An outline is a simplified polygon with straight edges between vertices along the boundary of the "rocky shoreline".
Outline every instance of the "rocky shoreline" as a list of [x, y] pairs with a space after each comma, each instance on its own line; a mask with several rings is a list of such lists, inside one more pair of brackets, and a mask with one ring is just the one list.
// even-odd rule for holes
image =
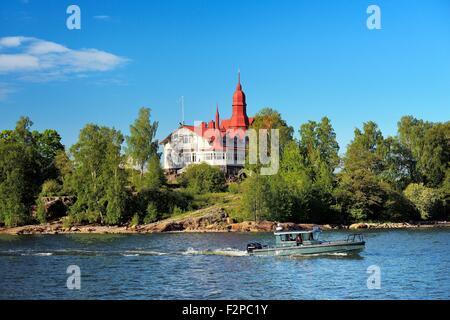
[[[149, 224], [133, 226], [116, 226], [84, 225], [64, 227], [62, 219], [48, 223], [37, 225], [32, 225], [10, 228], [0, 228], [0, 234], [18, 235], [37, 234], [135, 234], [179, 232], [273, 232], [278, 224], [277, 222], [269, 221], [253, 222], [255, 221], [246, 221], [238, 223], [234, 222], [222, 208], [214, 211], [199, 215], [168, 219]], [[335, 230], [346, 229], [350, 230], [373, 229], [400, 229], [423, 228], [445, 228], [450, 227], [450, 222], [444, 221], [433, 221], [435, 222], [387, 223], [358, 223], [350, 225], [338, 225], [326, 224], [322, 225], [308, 224], [282, 223], [280, 225], [286, 230], [309, 230], [318, 225], [322, 230]]]

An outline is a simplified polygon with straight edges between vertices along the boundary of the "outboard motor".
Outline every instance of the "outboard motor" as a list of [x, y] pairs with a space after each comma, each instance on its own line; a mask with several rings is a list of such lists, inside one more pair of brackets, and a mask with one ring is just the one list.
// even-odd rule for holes
[[247, 246], [247, 252], [252, 254], [253, 250], [257, 249], [261, 249], [263, 248], [261, 244], [259, 243], [249, 243]]

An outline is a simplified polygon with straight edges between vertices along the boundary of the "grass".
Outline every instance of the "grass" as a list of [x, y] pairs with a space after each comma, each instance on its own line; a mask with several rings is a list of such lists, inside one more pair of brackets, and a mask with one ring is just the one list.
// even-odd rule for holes
[[232, 217], [234, 212], [236, 212], [239, 205], [240, 199], [240, 195], [228, 193], [229, 192], [222, 192], [218, 193], [211, 193], [196, 195], [194, 195], [194, 199], [191, 207], [194, 209], [173, 215], [167, 218], [167, 220], [179, 220], [190, 217], [199, 217], [207, 214], [209, 211], [217, 209], [223, 209]]

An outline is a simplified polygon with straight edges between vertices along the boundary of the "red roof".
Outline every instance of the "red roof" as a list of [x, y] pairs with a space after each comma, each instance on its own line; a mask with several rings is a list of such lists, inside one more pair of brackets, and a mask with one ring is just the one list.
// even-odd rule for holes
[[[235, 91], [233, 95], [232, 106], [232, 116], [228, 119], [220, 120], [218, 106], [216, 109], [215, 121], [211, 120], [209, 123], [203, 122], [197, 128], [192, 125], [181, 125], [180, 128], [185, 128], [203, 137], [210, 136], [213, 142], [218, 132], [222, 138], [225, 134], [232, 138], [237, 135], [240, 136], [245, 133], [254, 120], [253, 117], [248, 118], [246, 111], [246, 96], [242, 89], [242, 86], [240, 82], [240, 71], [238, 74], [238, 83]], [[162, 144], [166, 143], [170, 139], [170, 135], [160, 142]]]

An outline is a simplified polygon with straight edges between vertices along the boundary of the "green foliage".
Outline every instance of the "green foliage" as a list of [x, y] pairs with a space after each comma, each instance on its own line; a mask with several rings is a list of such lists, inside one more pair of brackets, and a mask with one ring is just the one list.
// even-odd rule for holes
[[269, 192], [268, 176], [261, 176], [257, 174], [253, 174], [245, 180], [242, 184], [243, 196], [242, 200], [243, 212], [244, 215], [243, 218], [246, 219], [258, 221], [270, 218], [270, 206], [267, 196]]
[[426, 187], [422, 184], [411, 183], [404, 191], [405, 197], [411, 201], [420, 213], [422, 219], [427, 220], [425, 219], [433, 218], [439, 216], [439, 212], [442, 204], [440, 194], [438, 190]]
[[374, 175], [377, 175], [381, 173], [383, 169], [383, 160], [385, 152], [384, 138], [376, 123], [370, 121], [363, 124], [363, 131], [357, 128], [354, 132], [354, 140], [348, 145], [344, 160], [344, 169], [348, 172], [354, 172], [360, 170], [364, 170]]
[[144, 221], [144, 224], [147, 224], [155, 222], [161, 219], [161, 214], [159, 213], [155, 204], [150, 202], [147, 207], [146, 214], [143, 221]]
[[336, 220], [335, 212], [332, 207], [333, 203], [332, 193], [335, 182], [334, 170], [339, 163], [338, 148], [334, 132], [327, 118], [323, 118], [320, 123], [310, 122], [302, 126], [300, 132], [300, 144], [293, 140], [286, 142], [281, 155], [280, 172], [272, 176], [260, 176], [255, 173], [243, 183], [243, 195], [242, 202], [244, 215], [256, 220], [267, 219], [281, 221], [308, 222], [332, 222]]
[[172, 212], [172, 216], [173, 215], [175, 216], [183, 213], [183, 210], [179, 207], [175, 205], [173, 208]]
[[28, 174], [30, 170], [30, 166], [33, 162], [26, 149], [23, 145], [14, 141], [5, 142], [1, 140], [0, 145], [0, 223], [4, 224], [8, 227], [16, 226], [24, 223], [28, 220], [30, 207], [33, 201], [34, 187], [29, 184], [33, 184], [33, 179]]
[[143, 178], [146, 164], [151, 158], [157, 154], [158, 142], [154, 140], [158, 126], [158, 122], [151, 122], [150, 119], [151, 109], [147, 108], [140, 108], [138, 117], [132, 126], [130, 124], [130, 136], [126, 138], [127, 144], [126, 153], [132, 160], [134, 165], [138, 166], [140, 173], [140, 178]]
[[62, 184], [62, 188], [61, 193], [68, 195], [75, 194], [75, 190], [76, 184], [74, 172], [74, 163], [70, 159], [68, 154], [64, 151], [58, 151], [55, 156], [55, 165], [59, 173], [58, 179]]
[[142, 180], [143, 182], [140, 189], [157, 189], [161, 187], [166, 183], [166, 179], [163, 170], [161, 166], [159, 157], [157, 155], [153, 155], [148, 162], [147, 171], [145, 172]]
[[228, 191], [233, 194], [238, 194], [240, 191], [240, 187], [239, 183], [235, 182], [232, 182], [228, 184]]
[[65, 228], [69, 228], [71, 227], [76, 223], [73, 217], [74, 216], [69, 215], [69, 216], [64, 217], [62, 221], [63, 221], [63, 227]]
[[370, 220], [377, 221], [384, 220], [397, 221], [415, 219], [417, 212], [410, 202], [399, 191], [404, 183], [410, 179], [412, 160], [410, 155], [400, 143], [394, 138], [384, 139], [377, 125], [373, 121], [363, 124], [363, 131], [355, 129], [355, 137], [348, 147], [344, 160], [344, 167], [339, 176], [339, 184], [333, 193], [343, 214], [347, 213], [346, 220], [355, 221]]
[[397, 137], [389, 137], [384, 140], [385, 151], [383, 169], [379, 177], [390, 184], [396, 191], [401, 191], [410, 183], [414, 180], [416, 175], [415, 170], [416, 162], [410, 150], [401, 143]]
[[205, 163], [199, 164], [193, 164], [188, 166], [183, 174], [179, 177], [179, 183], [193, 192], [200, 194], [210, 192], [219, 192], [225, 190], [226, 186], [225, 174], [217, 167], [211, 166]]
[[[287, 143], [293, 140], [293, 128], [287, 125], [287, 123], [281, 116], [279, 112], [270, 108], [264, 108], [255, 115], [254, 120], [250, 127], [257, 132], [257, 141], [259, 147], [261, 144], [260, 140], [261, 129], [267, 129], [267, 150], [269, 157], [271, 152], [271, 129], [277, 129], [279, 133], [279, 151], [281, 155]], [[247, 150], [245, 167], [247, 171], [252, 172], [259, 172], [262, 166], [260, 163], [256, 164], [250, 164], [248, 160], [249, 160], [248, 150]]]
[[441, 196], [443, 208], [443, 212], [442, 213], [443, 219], [447, 219], [446, 220], [450, 219], [450, 168], [447, 168], [445, 177], [441, 187], [439, 190]]
[[426, 186], [431, 187], [437, 187], [442, 184], [450, 162], [450, 122], [440, 123], [432, 123], [416, 119], [410, 116], [403, 117], [398, 124], [399, 139], [402, 144], [411, 154], [415, 160], [413, 169], [411, 182], [422, 183]]
[[335, 196], [337, 200], [344, 212], [348, 212], [348, 216], [344, 219], [350, 222], [361, 221], [399, 221], [412, 220], [417, 218], [417, 213], [412, 204], [399, 193], [390, 187], [387, 183], [381, 182], [373, 175], [363, 171], [359, 171], [350, 176], [347, 174], [343, 174], [338, 187], [335, 192]]
[[36, 203], [36, 218], [38, 221], [38, 222], [42, 224], [47, 222], [47, 213], [45, 209], [45, 206], [42, 200], [39, 198]]
[[264, 108], [255, 115], [254, 120], [251, 127], [257, 131], [261, 129], [278, 129], [280, 134], [280, 139], [279, 143], [280, 147], [280, 150], [283, 150], [285, 144], [293, 139], [293, 128], [287, 125], [286, 120], [282, 119], [281, 114], [277, 111], [273, 109], [269, 108]]
[[339, 146], [336, 140], [336, 135], [328, 117], [323, 117], [320, 123], [312, 121], [302, 125], [300, 129], [300, 149], [304, 160], [305, 166], [309, 168], [311, 177], [315, 180], [329, 179], [332, 180], [332, 176], [340, 161], [338, 154], [339, 150]]
[[64, 147], [61, 143], [61, 138], [57, 131], [48, 129], [42, 132], [34, 131], [32, 133], [33, 140], [35, 144], [36, 152], [38, 156], [36, 160], [37, 160], [40, 171], [42, 181], [52, 179], [57, 179], [59, 175], [56, 165], [55, 158], [58, 153], [64, 151]]
[[216, 192], [212, 193], [196, 194], [184, 189], [180, 189], [176, 192], [184, 195], [184, 196], [189, 198], [188, 205], [184, 210], [196, 210], [200, 209], [219, 204], [226, 204], [228, 200], [227, 199], [230, 194], [226, 192]]
[[[293, 139], [293, 130], [276, 110], [266, 108], [256, 114], [252, 129], [280, 129], [280, 171], [272, 176], [259, 175], [259, 165], [246, 165], [247, 179], [240, 183], [228, 184], [228, 192], [242, 199], [236, 217], [242, 219], [324, 223], [363, 221], [404, 221], [418, 219], [448, 219], [450, 211], [450, 122], [434, 123], [416, 119], [410, 116], [404, 117], [398, 122], [398, 135], [385, 138], [375, 122], [364, 123], [362, 129], [356, 129], [354, 137], [341, 160], [335, 133], [328, 118], [324, 117], [320, 122], [310, 121], [300, 126], [298, 142]], [[150, 109], [142, 108], [127, 137], [126, 157], [132, 160], [131, 167], [120, 150], [124, 139], [118, 130], [89, 124], [81, 130], [78, 142], [66, 153], [56, 130], [31, 131], [32, 121], [26, 117], [21, 117], [13, 130], [0, 131], [0, 224], [10, 227], [32, 222], [31, 207], [36, 204], [36, 219], [42, 223], [49, 220], [41, 196], [72, 195], [76, 200], [64, 222], [65, 226], [86, 222], [114, 225], [131, 221], [149, 223], [174, 215], [220, 203], [226, 196], [221, 192], [227, 190], [224, 172], [205, 163], [189, 166], [179, 179], [180, 189], [168, 189], [157, 150], [158, 144], [154, 137], [159, 123], [150, 121]]]
[[123, 141], [123, 135], [118, 131], [105, 127], [90, 124], [81, 130], [78, 142], [70, 148], [73, 156], [73, 171], [69, 180], [77, 199], [74, 205], [70, 208], [70, 212], [78, 222], [87, 221], [91, 223], [96, 222], [111, 224], [116, 224], [120, 222], [125, 210], [126, 192], [125, 193], [126, 177], [125, 172], [123, 168], [124, 164], [124, 159], [121, 153], [121, 145]]
[[136, 226], [139, 225], [140, 219], [139, 220], [139, 216], [136, 212], [136, 214], [134, 214], [130, 222], [131, 227], [132, 226]]
[[[192, 195], [188, 192], [173, 190], [163, 186], [162, 188], [153, 190], [147, 189], [128, 197], [126, 203], [127, 212], [137, 213], [142, 221], [145, 223], [149, 223], [157, 221], [169, 216], [175, 211], [179, 210], [173, 208], [177, 207], [183, 211], [189, 210], [193, 199]], [[131, 219], [131, 216], [124, 216], [124, 219]]]
[[59, 135], [53, 130], [47, 130], [42, 133], [29, 131], [32, 125], [31, 119], [22, 116], [18, 121], [14, 130], [6, 130], [0, 133], [0, 221], [7, 226], [15, 226], [31, 221], [30, 215], [31, 209], [37, 195], [40, 191], [42, 183], [46, 180], [55, 176], [54, 159], [54, 153], [63, 148], [61, 144]]
[[53, 180], [48, 180], [44, 182], [42, 186], [42, 190], [40, 194], [40, 196], [57, 196], [61, 194], [62, 189], [62, 185], [56, 180], [51, 179]]

